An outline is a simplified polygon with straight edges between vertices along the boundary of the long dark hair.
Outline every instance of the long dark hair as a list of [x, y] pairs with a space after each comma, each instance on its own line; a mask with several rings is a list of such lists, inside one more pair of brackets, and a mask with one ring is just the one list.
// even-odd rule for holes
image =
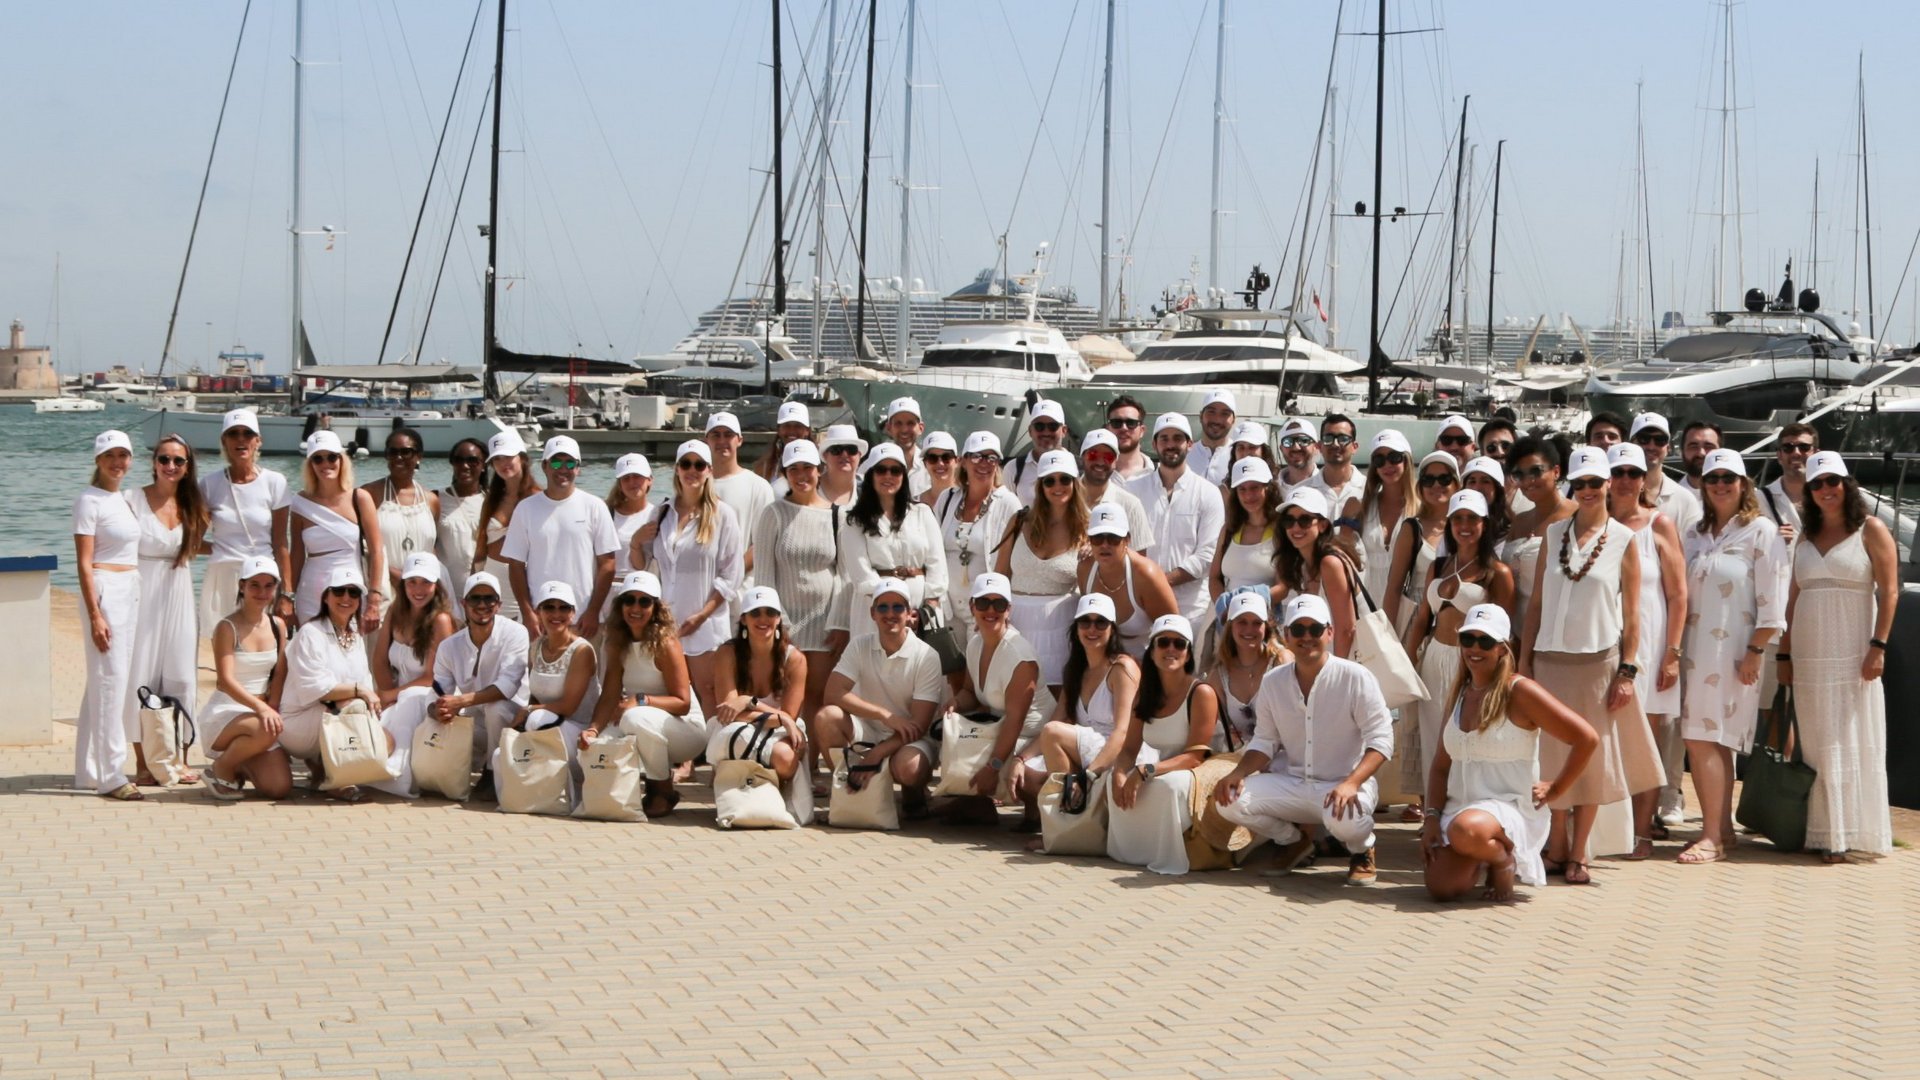
[[[1140, 684], [1135, 701], [1134, 715], [1143, 721], [1157, 719], [1163, 706], [1167, 703], [1167, 697], [1157, 664], [1152, 662], [1153, 642], [1151, 637], [1141, 658], [1141, 670]], [[1196, 669], [1195, 648], [1190, 641], [1183, 670], [1191, 677]]]
[[[487, 546], [487, 531], [495, 511], [508, 496], [507, 483], [501, 475], [489, 467], [489, 474], [476, 533], [476, 543], [480, 557], [484, 559]], [[520, 483], [524, 486], [532, 485], [527, 494], [540, 490], [529, 455], [523, 450], [518, 456], [521, 462], [522, 472]]]
[[903, 477], [901, 489], [895, 496], [892, 512], [883, 514], [880, 497], [876, 485], [875, 471], [885, 459], [867, 470], [860, 482], [856, 499], [847, 516], [850, 521], [860, 526], [868, 536], [880, 536], [880, 523], [883, 516], [890, 520], [894, 532], [900, 529], [914, 500], [909, 493], [908, 481]]
[[1276, 526], [1279, 533], [1273, 563], [1279, 582], [1286, 585], [1289, 591], [1306, 591], [1307, 584], [1327, 556], [1333, 555], [1342, 550], [1334, 539], [1332, 527], [1322, 518], [1323, 527], [1315, 538], [1310, 567], [1282, 525]]
[[[1843, 510], [1843, 520], [1849, 535], [1862, 527], [1867, 516], [1866, 502], [1860, 492], [1857, 480], [1851, 474], [1840, 477], [1845, 495]], [[1823, 514], [1815, 501], [1812, 487], [1807, 487], [1803, 492], [1801, 512], [1803, 528], [1802, 535], [1809, 537], [1816, 536], [1823, 529]]]
[[[751, 648], [744, 614], [736, 626], [736, 633], [731, 644], [735, 664], [734, 689], [751, 697], [758, 697], [751, 685]], [[786, 621], [783, 615], [777, 626], [772, 652], [772, 672], [769, 696], [779, 697], [785, 689], [784, 662], [789, 644]]]
[[405, 611], [412, 616], [411, 638], [407, 643], [417, 661], [425, 661], [428, 650], [433, 646], [433, 626], [439, 614], [446, 613], [451, 614], [451, 606], [444, 589], [436, 581], [434, 591], [428, 603], [420, 609], [413, 609], [403, 583], [394, 599], [394, 606], [390, 616], [396, 619], [396, 628], [400, 614]]
[[[1492, 542], [1497, 544], [1505, 539], [1511, 527], [1511, 516], [1504, 484], [1491, 484], [1494, 494], [1489, 501], [1484, 532], [1491, 536]], [[1466, 481], [1468, 477], [1463, 476], [1459, 490], [1467, 489]]]
[[186, 459], [186, 466], [175, 492], [175, 501], [182, 528], [182, 543], [172, 562], [175, 567], [184, 566], [199, 550], [210, 525], [211, 511], [198, 484], [197, 467], [197, 456], [190, 444], [179, 435], [169, 434], [159, 439], [154, 448], [156, 456], [162, 446], [171, 443], [180, 447]]
[[[1247, 523], [1248, 515], [1239, 500], [1237, 487], [1229, 485], [1226, 490], [1225, 509], [1225, 531], [1229, 538], [1237, 540], [1238, 534]], [[1263, 507], [1267, 527], [1277, 529], [1277, 521], [1282, 500], [1280, 485], [1270, 481], [1265, 487]]]
[[[1071, 641], [1070, 652], [1063, 669], [1062, 687], [1069, 719], [1078, 723], [1079, 696], [1079, 686], [1092, 663], [1079, 637], [1079, 628], [1077, 619], [1067, 627]], [[1109, 630], [1109, 635], [1102, 659], [1110, 662], [1126, 655], [1121, 645], [1117, 624]]]
[[[1483, 517], [1481, 534], [1471, 561], [1477, 561], [1482, 571], [1483, 580], [1491, 580], [1487, 576], [1498, 562], [1497, 548], [1500, 540], [1495, 539], [1492, 520]], [[1449, 551], [1455, 550], [1457, 542], [1453, 533], [1453, 515], [1449, 515], [1443, 535], [1443, 547]], [[1438, 578], [1445, 555], [1437, 555], [1430, 568], [1429, 579]]]

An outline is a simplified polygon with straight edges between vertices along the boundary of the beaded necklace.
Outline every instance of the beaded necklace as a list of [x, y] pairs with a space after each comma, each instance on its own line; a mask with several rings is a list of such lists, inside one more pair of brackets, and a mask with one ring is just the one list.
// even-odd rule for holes
[[1593, 568], [1606, 546], [1607, 531], [1603, 520], [1597, 543], [1586, 559], [1584, 564], [1578, 572], [1572, 570], [1570, 556], [1574, 533], [1578, 531], [1577, 519], [1569, 519], [1568, 528], [1563, 534], [1559, 550], [1559, 559], [1562, 572], [1570, 581], [1577, 582], [1583, 579]]

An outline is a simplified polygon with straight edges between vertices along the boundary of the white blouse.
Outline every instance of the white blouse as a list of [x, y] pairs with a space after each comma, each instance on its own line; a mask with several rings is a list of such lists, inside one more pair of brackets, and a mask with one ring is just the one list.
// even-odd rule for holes
[[840, 558], [843, 606], [833, 628], [849, 630], [856, 625], [868, 626], [864, 613], [871, 599], [871, 587], [883, 577], [881, 571], [897, 568], [923, 568], [922, 576], [905, 579], [909, 590], [909, 603], [916, 608], [929, 600], [943, 600], [947, 594], [948, 568], [944, 540], [930, 507], [913, 502], [897, 529], [887, 515], [880, 515], [877, 535], [871, 535], [849, 516], [843, 516], [840, 534]]
[[1634, 551], [1633, 529], [1610, 518], [1592, 545], [1582, 548], [1577, 542], [1577, 532], [1569, 543], [1567, 563], [1578, 574], [1597, 547], [1601, 549], [1590, 570], [1576, 582], [1562, 566], [1560, 554], [1562, 542], [1574, 527], [1578, 516], [1549, 524], [1538, 556], [1544, 569], [1540, 600], [1541, 617], [1533, 647], [1536, 652], [1587, 654], [1604, 652], [1619, 644], [1622, 628], [1621, 582], [1624, 559]]

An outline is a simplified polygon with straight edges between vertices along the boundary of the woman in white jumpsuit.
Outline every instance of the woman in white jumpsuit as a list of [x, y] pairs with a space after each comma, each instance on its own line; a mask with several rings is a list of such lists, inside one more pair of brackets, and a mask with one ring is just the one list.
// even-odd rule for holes
[[[197, 690], [197, 616], [190, 561], [199, 552], [209, 519], [195, 475], [193, 450], [177, 436], [162, 436], [153, 451], [153, 483], [127, 494], [141, 527], [140, 556], [141, 605], [133, 661], [132, 683], [137, 697], [143, 686], [153, 695], [148, 701], [170, 698], [191, 718]], [[186, 730], [176, 731], [173, 708], [148, 709], [138, 700], [127, 715], [128, 739], [135, 744], [137, 783], [162, 786], [174, 783], [198, 784], [200, 777], [186, 766]]]
[[121, 801], [137, 801], [145, 797], [126, 775], [128, 751], [127, 717], [136, 704], [133, 699], [132, 667], [139, 613], [140, 583], [138, 574], [139, 522], [120, 487], [132, 463], [131, 441], [125, 433], [110, 429], [94, 438], [94, 471], [91, 483], [75, 500], [72, 517], [79, 588], [89, 631], [85, 641], [86, 683], [76, 727], [74, 787]]
[[691, 761], [706, 748], [708, 733], [699, 704], [693, 693], [681, 639], [675, 632], [675, 615], [663, 598], [660, 580], [651, 572], [634, 571], [615, 586], [615, 609], [619, 617], [606, 628], [606, 665], [593, 722], [583, 738], [594, 737], [616, 723], [622, 733], [635, 736], [646, 778], [646, 797], [642, 810], [651, 818], [666, 816], [680, 800], [672, 780], [674, 764]]
[[534, 624], [541, 634], [530, 642], [528, 662], [529, 705], [521, 708], [512, 725], [529, 732], [560, 726], [571, 761], [575, 761], [596, 708], [598, 695], [596, 654], [592, 642], [574, 630], [577, 600], [570, 584], [549, 580], [534, 590]]
[[[281, 711], [283, 725], [280, 740], [289, 756], [307, 761], [316, 789], [325, 775], [321, 763], [322, 726], [325, 715], [342, 703], [359, 699], [378, 717], [381, 713], [378, 694], [369, 668], [366, 645], [359, 631], [365, 580], [356, 566], [337, 566], [321, 587], [322, 613], [302, 624], [288, 647], [286, 676], [282, 691]], [[328, 790], [328, 797], [347, 802], [360, 802], [365, 796], [356, 786]], [[397, 742], [388, 734], [389, 754], [396, 752]]]

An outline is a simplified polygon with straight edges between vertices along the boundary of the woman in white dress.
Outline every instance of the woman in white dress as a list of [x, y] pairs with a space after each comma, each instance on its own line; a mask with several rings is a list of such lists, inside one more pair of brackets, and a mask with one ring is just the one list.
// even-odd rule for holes
[[[989, 761], [969, 781], [975, 795], [989, 799], [1011, 790], [1018, 773], [1007, 768], [1029, 754], [1046, 720], [1054, 711], [1054, 698], [1040, 681], [1039, 664], [1033, 645], [1011, 624], [1012, 584], [1004, 575], [988, 572], [973, 579], [970, 601], [976, 632], [966, 642], [964, 682], [954, 701], [954, 710], [965, 715], [990, 714], [1002, 720]], [[1039, 830], [1038, 812], [1024, 816], [1015, 830], [1030, 833]], [[1011, 716], [1017, 723], [1003, 722]]]
[[[691, 687], [688, 662], [682, 647], [683, 635], [676, 636], [674, 614], [662, 594], [661, 581], [651, 572], [634, 571], [615, 586], [615, 608], [620, 617], [606, 628], [605, 645], [606, 663], [592, 724], [582, 733], [579, 746], [617, 723], [621, 733], [635, 737], [646, 778], [643, 811], [651, 819], [668, 815], [680, 800], [673, 781], [673, 766], [694, 760], [707, 746], [708, 733], [704, 715]], [[687, 460], [686, 444], [682, 445], [679, 461]]]
[[1191, 824], [1192, 770], [1209, 756], [1219, 719], [1219, 702], [1212, 687], [1195, 676], [1194, 635], [1190, 622], [1179, 614], [1160, 616], [1150, 628], [1148, 661], [1143, 667], [1133, 718], [1116, 757], [1111, 788], [1112, 807], [1107, 844], [1108, 857], [1125, 864], [1143, 866], [1155, 874], [1183, 875], [1190, 866], [1183, 837]]
[[[541, 492], [541, 488], [524, 442], [516, 432], [507, 430], [495, 433], [489, 440], [487, 451], [492, 474], [482, 504], [480, 521], [471, 570], [485, 570], [501, 581], [511, 580], [510, 568], [500, 555], [517, 504]], [[499, 616], [520, 622], [523, 614], [510, 589], [503, 591]]]
[[1384, 601], [1392, 556], [1391, 544], [1403, 520], [1417, 511], [1419, 496], [1409, 442], [1400, 431], [1385, 428], [1371, 439], [1368, 469], [1361, 497], [1350, 500], [1340, 512], [1342, 539], [1357, 553], [1364, 572], [1364, 584], [1377, 603]]
[[1086, 549], [1089, 512], [1078, 482], [1078, 466], [1071, 454], [1061, 449], [1043, 453], [1037, 464], [1035, 505], [1017, 512], [995, 547], [995, 571], [1012, 581], [1011, 623], [1034, 645], [1043, 683], [1058, 699], [1068, 655], [1078, 642], [1072, 626], [1078, 581], [1075, 574], [1081, 553]]
[[277, 708], [286, 669], [283, 662], [288, 634], [286, 623], [273, 613], [280, 587], [278, 568], [271, 556], [252, 556], [239, 568], [241, 595], [238, 607], [216, 624], [213, 645], [216, 688], [196, 714], [202, 744], [211, 764], [200, 774], [210, 796], [221, 801], [239, 800], [248, 782], [265, 798], [280, 800], [292, 792], [289, 756], [278, 744], [283, 722]]
[[1216, 731], [1212, 749], [1217, 753], [1238, 752], [1253, 735], [1256, 720], [1253, 704], [1262, 680], [1270, 669], [1292, 661], [1292, 654], [1284, 646], [1278, 627], [1272, 622], [1269, 602], [1257, 593], [1245, 593], [1232, 597], [1208, 681], [1214, 688], [1220, 704], [1221, 719]]
[[1823, 451], [1811, 455], [1807, 464], [1800, 536], [1795, 546], [1793, 583], [1787, 614], [1789, 629], [1776, 658], [1780, 684], [1793, 687], [1802, 754], [1817, 773], [1809, 799], [1806, 846], [1830, 864], [1845, 863], [1851, 850], [1880, 856], [1891, 852], [1893, 843], [1886, 771], [1885, 655], [1899, 593], [1897, 544], [1884, 524], [1868, 512], [1857, 485], [1837, 453]]
[[[1471, 608], [1459, 627], [1460, 669], [1445, 704], [1446, 725], [1426, 782], [1427, 804], [1441, 809], [1424, 820], [1421, 841], [1425, 883], [1435, 900], [1456, 900], [1473, 890], [1485, 867], [1487, 886], [1482, 898], [1503, 902], [1513, 900], [1515, 881], [1537, 887], [1546, 884], [1541, 853], [1551, 828], [1547, 804], [1565, 795], [1586, 767], [1600, 740], [1589, 724], [1534, 681], [1516, 675], [1511, 624], [1506, 609], [1490, 603]], [[1541, 731], [1570, 748], [1551, 782], [1543, 782], [1538, 754]]]
[[1076, 571], [1083, 595], [1103, 594], [1113, 602], [1116, 612], [1116, 631], [1122, 650], [1140, 659], [1153, 621], [1177, 610], [1173, 590], [1160, 566], [1128, 545], [1130, 522], [1124, 509], [1116, 504], [1103, 503], [1091, 509], [1088, 527], [1089, 553], [1081, 557]]
[[975, 577], [993, 571], [992, 548], [1006, 534], [1007, 526], [1021, 508], [1019, 497], [1003, 486], [1001, 441], [992, 431], [971, 433], [965, 441], [959, 480], [935, 504], [935, 517], [940, 529], [947, 560], [949, 594], [956, 598], [951, 615], [954, 626], [966, 637], [973, 633], [973, 619], [970, 606], [957, 604], [957, 597], [970, 596]]
[[755, 586], [742, 597], [742, 619], [733, 640], [718, 653], [716, 675], [719, 703], [711, 723], [706, 753], [709, 763], [739, 758], [756, 736], [756, 726], [775, 728], [755, 759], [775, 772], [783, 785], [793, 781], [803, 760], [809, 759], [809, 741], [800, 713], [808, 682], [809, 658], [791, 642], [780, 595], [771, 587]]
[[436, 531], [436, 553], [448, 576], [448, 596], [463, 596], [466, 577], [472, 572], [486, 497], [486, 488], [483, 482], [487, 461], [487, 446], [476, 438], [463, 438], [448, 453], [452, 483], [437, 493], [439, 515]]
[[1325, 496], [1318, 490], [1303, 484], [1288, 495], [1279, 512], [1284, 541], [1276, 550], [1276, 578], [1283, 596], [1302, 591], [1323, 597], [1330, 607], [1334, 628], [1332, 650], [1336, 656], [1346, 657], [1351, 650], [1355, 629], [1355, 599], [1358, 576], [1349, 555], [1337, 546]]
[[[1553, 817], [1547, 855], [1551, 872], [1564, 872], [1568, 884], [1590, 884], [1588, 842], [1599, 807], [1657, 787], [1665, 779], [1652, 734], [1633, 692], [1638, 668], [1629, 658], [1637, 655], [1640, 561], [1633, 548], [1633, 531], [1608, 515], [1605, 496], [1610, 477], [1605, 451], [1584, 446], [1569, 455], [1567, 473], [1576, 514], [1547, 527], [1521, 642], [1519, 670], [1589, 722], [1601, 741], [1593, 762], [1552, 805]], [[1541, 772], [1559, 772], [1572, 749], [1559, 739], [1548, 739], [1539, 747]]]
[[[325, 777], [321, 746], [323, 718], [342, 704], [359, 699], [378, 718], [382, 713], [369, 666], [366, 646], [360, 630], [365, 578], [357, 565], [337, 565], [321, 586], [321, 611], [301, 625], [288, 646], [281, 703], [282, 723], [280, 743], [290, 757], [307, 762], [314, 787], [320, 787]], [[344, 802], [361, 802], [366, 794], [354, 785], [326, 791], [327, 797]], [[387, 733], [388, 751], [392, 756], [398, 745], [391, 733]]]
[[596, 711], [599, 690], [596, 653], [592, 642], [574, 629], [578, 602], [570, 583], [547, 580], [534, 591], [535, 623], [541, 633], [530, 644], [528, 662], [529, 703], [518, 710], [511, 726], [528, 732], [559, 726], [571, 760], [576, 760]]
[[874, 585], [883, 578], [897, 578], [909, 587], [908, 603], [915, 610], [926, 604], [940, 609], [947, 591], [947, 564], [944, 545], [932, 508], [914, 500], [908, 490], [906, 459], [899, 445], [888, 443], [875, 447], [868, 456], [858, 498], [842, 520], [839, 531], [841, 608], [832, 623], [834, 651], [845, 647], [854, 626], [867, 624], [866, 602]]
[[658, 598], [681, 615], [675, 652], [682, 652], [702, 712], [714, 706], [714, 652], [730, 638], [732, 629], [728, 624], [729, 605], [738, 598], [744, 585], [746, 539], [734, 510], [718, 500], [710, 480], [711, 455], [705, 441], [687, 440], [677, 448], [673, 496], [655, 517], [635, 534], [635, 541], [647, 549], [651, 566], [667, 590]]
[[1573, 515], [1575, 504], [1561, 493], [1561, 480], [1567, 451], [1555, 439], [1529, 436], [1517, 441], [1509, 459], [1521, 493], [1532, 503], [1532, 509], [1514, 516], [1501, 556], [1514, 572], [1517, 593], [1516, 610], [1525, 613], [1530, 602], [1545, 531], [1550, 525]]
[[456, 625], [443, 583], [447, 578], [446, 568], [430, 552], [413, 552], [404, 560], [394, 601], [374, 638], [369, 665], [382, 708], [383, 725], [394, 735], [397, 756], [405, 763], [394, 779], [372, 785], [377, 789], [405, 797], [413, 796], [410, 758], [414, 734], [438, 696], [433, 686], [434, 665], [440, 643], [455, 632]]
[[936, 508], [949, 491], [954, 489], [959, 479], [958, 460], [958, 444], [952, 435], [944, 431], [931, 431], [921, 439], [919, 460], [923, 465], [932, 485], [916, 499], [930, 509]]
[[[201, 588], [198, 624], [201, 638], [211, 638], [219, 622], [239, 600], [239, 568], [250, 556], [272, 557], [283, 574], [289, 574], [287, 540], [289, 493], [286, 477], [260, 467], [259, 421], [252, 409], [226, 412], [220, 441], [226, 468], [201, 477], [199, 483], [210, 518], [206, 539], [210, 552]], [[286, 620], [293, 616], [292, 595], [288, 592], [276, 606], [276, 613]]]
[[1279, 536], [1278, 517], [1282, 496], [1269, 467], [1257, 458], [1234, 463], [1229, 474], [1230, 497], [1226, 500], [1224, 526], [1209, 573], [1209, 593], [1212, 600], [1216, 633], [1232, 597], [1244, 591], [1265, 591], [1270, 607], [1278, 598], [1275, 558]]
[[1689, 602], [1685, 643], [1682, 731], [1703, 817], [1702, 837], [1680, 853], [1677, 862], [1699, 864], [1721, 861], [1735, 841], [1732, 816], [1733, 754], [1751, 749], [1759, 705], [1760, 670], [1773, 637], [1784, 628], [1791, 565], [1775, 524], [1761, 513], [1757, 497], [1738, 451], [1717, 448], [1707, 454], [1702, 466], [1702, 511], [1700, 521], [1685, 536]]
[[111, 430], [100, 433], [94, 440], [94, 471], [89, 485], [73, 502], [72, 525], [81, 604], [90, 630], [85, 640], [86, 684], [76, 724], [75, 787], [120, 801], [141, 801], [145, 796], [126, 774], [128, 751], [127, 718], [137, 706], [132, 665], [139, 619], [140, 588], [138, 551], [141, 528], [122, 486], [132, 463], [131, 441], [123, 431]]
[[1434, 451], [1422, 459], [1416, 472], [1418, 494], [1416, 514], [1402, 521], [1393, 540], [1385, 594], [1374, 597], [1403, 639], [1420, 600], [1420, 595], [1447, 528], [1449, 501], [1459, 486], [1459, 464], [1450, 452]]
[[[401, 569], [410, 555], [416, 552], [432, 554], [438, 550], [438, 527], [441, 511], [438, 495], [419, 482], [417, 475], [422, 459], [423, 439], [416, 429], [401, 427], [388, 432], [384, 448], [387, 475], [362, 486], [375, 503], [388, 579], [387, 587], [396, 596], [399, 590]], [[449, 577], [445, 583], [450, 590], [453, 584]]]
[[[1018, 788], [1030, 816], [1038, 818], [1038, 794], [1051, 773], [1083, 770], [1094, 776], [1112, 770], [1132, 720], [1140, 680], [1139, 664], [1119, 648], [1112, 602], [1098, 594], [1080, 597], [1072, 620], [1069, 653], [1064, 665], [1067, 693], [1057, 695], [1054, 712], [1033, 744], [1039, 756], [1026, 758]], [[1031, 851], [1042, 850], [1044, 838], [1035, 835], [1026, 848]]]
[[[336, 433], [324, 429], [315, 432], [307, 441], [302, 491], [292, 497], [290, 567], [297, 583], [295, 615], [300, 622], [322, 615], [322, 593], [335, 570], [350, 566], [363, 575], [366, 581], [385, 583], [388, 579], [376, 507], [372, 495], [354, 487], [352, 466]], [[383, 598], [377, 589], [369, 589], [361, 615], [363, 631], [377, 630]]]
[[[783, 641], [804, 654], [805, 682], [792, 714], [810, 719], [819, 711], [826, 681], [837, 656], [832, 640], [832, 626], [842, 608], [839, 560], [844, 509], [830, 503], [819, 491], [822, 458], [811, 441], [797, 439], [782, 451], [785, 493], [759, 515], [749, 547], [760, 554], [755, 571], [756, 584], [772, 588], [779, 599]], [[726, 689], [738, 679], [716, 672], [716, 701], [726, 696]]]
[[[1653, 729], [1657, 745], [1666, 746], [1663, 735], [1667, 725], [1678, 721], [1681, 700], [1680, 667], [1688, 601], [1687, 563], [1675, 522], [1656, 510], [1645, 490], [1646, 460], [1641, 446], [1622, 441], [1607, 450], [1610, 469], [1609, 506], [1612, 517], [1634, 531], [1635, 550], [1641, 566], [1641, 590], [1635, 691]], [[1655, 818], [1661, 791], [1657, 789], [1633, 796], [1635, 846], [1626, 858], [1637, 861], [1651, 856], [1653, 841], [1668, 839], [1667, 827]], [[1662, 761], [1668, 786], [1679, 783], [1679, 760]]]
[[[142, 529], [139, 545], [140, 609], [134, 649], [132, 682], [137, 696], [142, 686], [158, 697], [171, 697], [190, 716], [197, 689], [198, 634], [191, 561], [201, 550], [209, 518], [196, 477], [194, 452], [182, 438], [167, 434], [155, 445], [152, 458], [153, 482], [127, 495]], [[136, 748], [136, 783], [149, 786], [199, 782], [198, 774], [189, 769], [172, 720], [173, 712], [137, 707], [127, 713], [128, 738]]]

